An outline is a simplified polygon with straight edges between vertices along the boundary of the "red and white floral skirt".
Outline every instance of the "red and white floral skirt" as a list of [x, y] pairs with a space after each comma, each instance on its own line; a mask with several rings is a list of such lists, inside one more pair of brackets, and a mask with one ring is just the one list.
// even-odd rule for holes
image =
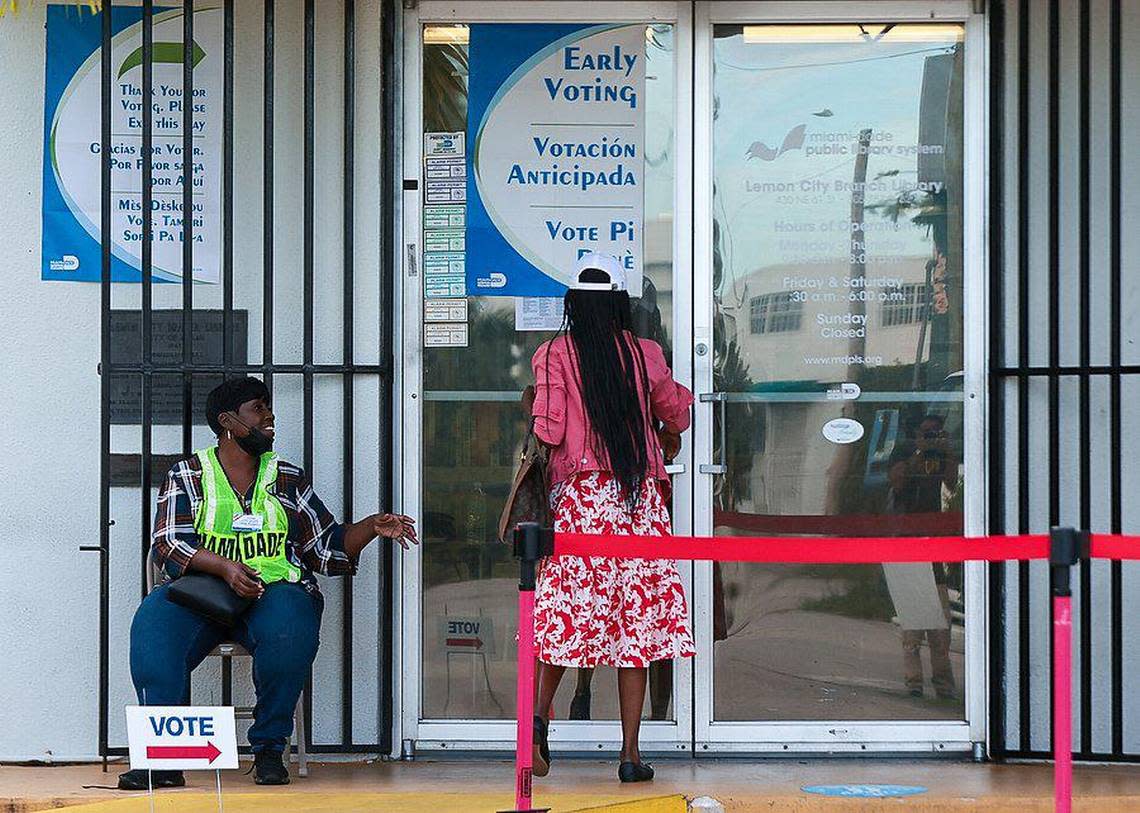
[[[695, 652], [682, 584], [675, 563], [667, 560], [588, 558], [565, 555], [543, 561], [536, 589], [535, 628], [538, 659], [545, 663], [577, 667], [593, 667], [604, 664], [619, 667], [646, 667], [653, 661], [692, 656]], [[594, 471], [575, 474], [555, 487], [551, 499], [556, 531], [592, 534], [632, 534], [640, 536], [671, 536], [670, 521], [660, 483], [646, 482], [632, 517], [628, 511], [618, 482], [611, 473]]]

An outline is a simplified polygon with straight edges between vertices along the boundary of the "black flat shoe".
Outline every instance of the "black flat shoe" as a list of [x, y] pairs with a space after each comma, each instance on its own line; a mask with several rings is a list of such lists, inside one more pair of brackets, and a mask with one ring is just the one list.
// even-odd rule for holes
[[569, 708], [568, 718], [571, 720], [587, 720], [591, 719], [591, 693], [588, 691], [581, 693], [575, 693]]
[[551, 759], [547, 740], [548, 732], [548, 724], [540, 717], [535, 715], [533, 726], [533, 739], [532, 774], [538, 777], [545, 777], [549, 772]]
[[654, 770], [651, 765], [644, 763], [635, 763], [630, 761], [620, 762], [618, 773], [619, 780], [623, 783], [651, 781], [654, 777]]
[[[121, 790], [143, 791], [148, 790], [148, 771], [143, 769], [133, 769], [119, 775], [117, 788]], [[156, 770], [151, 772], [150, 785], [154, 789], [186, 786], [183, 772], [171, 770]]]

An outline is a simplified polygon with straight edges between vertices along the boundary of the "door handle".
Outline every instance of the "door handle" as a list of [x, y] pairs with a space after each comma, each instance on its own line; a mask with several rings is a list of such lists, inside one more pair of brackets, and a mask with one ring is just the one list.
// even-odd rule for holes
[[681, 463], [675, 463], [671, 464], [666, 464], [665, 469], [666, 473], [670, 475], [675, 475], [684, 474], [686, 470], [685, 464]]
[[725, 462], [726, 442], [726, 414], [727, 394], [723, 392], [715, 392], [711, 393], [702, 393], [698, 396], [701, 403], [719, 403], [720, 419], [719, 423], [720, 455], [721, 463], [699, 464], [699, 473], [714, 475], [723, 475], [727, 473], [727, 466]]

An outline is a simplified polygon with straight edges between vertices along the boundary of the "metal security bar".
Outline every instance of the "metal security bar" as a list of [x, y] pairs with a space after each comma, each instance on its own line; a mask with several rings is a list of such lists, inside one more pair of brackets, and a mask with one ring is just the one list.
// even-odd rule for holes
[[[375, 379], [379, 391], [380, 467], [379, 499], [385, 507], [392, 503], [393, 258], [391, 241], [393, 198], [385, 193], [394, 168], [393, 132], [396, 90], [390, 81], [380, 82], [382, 135], [380, 183], [382, 226], [379, 278], [380, 298], [367, 316], [380, 324], [379, 357], [367, 364], [356, 363], [355, 235], [356, 109], [356, 1], [343, 2], [343, 42], [340, 54], [317, 54], [315, 0], [303, 0], [303, 183], [301, 251], [304, 265], [300, 302], [294, 304], [304, 324], [301, 363], [277, 363], [274, 358], [274, 270], [275, 0], [263, 0], [262, 183], [261, 362], [252, 364], [233, 358], [239, 323], [234, 306], [234, 72], [235, 0], [223, 0], [221, 187], [222, 362], [200, 359], [194, 349], [194, 174], [193, 96], [195, 63], [193, 0], [182, 0], [182, 175], [180, 351], [177, 362], [157, 362], [152, 351], [155, 318], [152, 238], [154, 233], [152, 160], [141, 160], [141, 266], [139, 322], [141, 346], [137, 359], [116, 358], [112, 345], [112, 306], [112, 206], [113, 2], [102, 4], [101, 227], [101, 399], [100, 522], [99, 545], [81, 548], [99, 553], [99, 753], [103, 757], [126, 755], [126, 748], [110, 742], [111, 549], [112, 497], [117, 461], [112, 448], [112, 378], [128, 376], [139, 383], [140, 450], [137, 479], [140, 519], [138, 562], [140, 594], [145, 596], [156, 475], [164, 473], [167, 457], [153, 454], [155, 377], [177, 378], [181, 394], [181, 452], [192, 453], [195, 385], [208, 376], [261, 375], [272, 394], [275, 378], [288, 375], [301, 380], [303, 404], [303, 461], [306, 471], [330, 477], [314, 445], [314, 384], [324, 376], [341, 379], [343, 443], [341, 472], [344, 516], [351, 519], [354, 509], [354, 414], [356, 385], [364, 378]], [[343, 176], [341, 362], [317, 363], [314, 348], [315, 120], [316, 59], [343, 59]], [[377, 552], [381, 559], [379, 731], [363, 743], [353, 738], [353, 580], [342, 580], [340, 742], [312, 743], [312, 680], [308, 686], [305, 739], [311, 752], [391, 752], [392, 680], [386, 672], [392, 662], [392, 550], [386, 545]], [[155, 10], [153, 0], [142, 0], [142, 95], [141, 147], [144, 158], [152, 156], [155, 137], [152, 105]], [[394, 8], [381, 3], [381, 72], [387, 78], [394, 67]], [[222, 659], [222, 703], [232, 703], [230, 661]]]
[[[1124, 533], [1121, 447], [1123, 440], [1122, 383], [1140, 369], [1122, 358], [1121, 159], [1122, 45], [1122, 7], [1136, 12], [1134, 0], [1035, 3], [1030, 0], [1006, 0], [990, 4], [991, 90], [990, 463], [990, 533], [1026, 533], [1066, 523], [1111, 533]], [[1050, 618], [1051, 606], [1031, 592], [1029, 562], [1010, 568], [995, 565], [990, 571], [991, 687], [990, 720], [992, 754], [999, 758], [1048, 758], [1053, 721], [1034, 718], [1034, 671], [1051, 660], [1034, 657], [1033, 644]], [[1124, 673], [1123, 566], [1111, 561], [1108, 590], [1094, 580], [1092, 565], [1085, 559], [1079, 569], [1079, 709], [1076, 713], [1075, 758], [1100, 761], [1140, 761], [1140, 751], [1125, 746]], [[1094, 290], [1107, 289], [1107, 339], [1094, 347]], [[1107, 606], [1110, 663], [1094, 659], [1096, 616]], [[1091, 417], [1098, 405], [1108, 413], [1107, 445], [1098, 452]], [[1063, 427], [1076, 424], [1076, 454], [1062, 451]], [[1064, 292], [1075, 279], [1078, 284], [1075, 316]], [[1047, 478], [1047, 499], [1034, 499], [1034, 482]], [[1047, 288], [1040, 287], [1042, 244], [1047, 252]], [[1033, 160], [1045, 122], [1046, 159]], [[1061, 88], [1068, 83], [1076, 87], [1076, 101], [1063, 102]], [[1111, 703], [1094, 704], [1094, 693], [1106, 684]], [[1096, 742], [1097, 723], [1107, 720], [1108, 742]], [[1094, 133], [1106, 133], [1102, 150], [1093, 149]], [[1032, 416], [1044, 414], [1046, 441]], [[1042, 297], [1047, 297], [1047, 322], [1039, 318]], [[1094, 505], [1107, 504], [1106, 516], [1094, 517]], [[1093, 121], [1093, 103], [1098, 99], [1103, 114]], [[1065, 129], [1076, 122], [1076, 138], [1065, 138]], [[1094, 55], [1103, 55], [1103, 69], [1093, 69]], [[1094, 249], [1103, 255], [1099, 269], [1093, 262]], [[1061, 470], [1072, 459], [1077, 460], [1071, 472]], [[1006, 609], [1016, 603], [1015, 623]], [[1099, 233], [1108, 238], [1097, 246], [1093, 241]], [[1137, 85], [1132, 84], [1130, 100], [1136, 102]]]

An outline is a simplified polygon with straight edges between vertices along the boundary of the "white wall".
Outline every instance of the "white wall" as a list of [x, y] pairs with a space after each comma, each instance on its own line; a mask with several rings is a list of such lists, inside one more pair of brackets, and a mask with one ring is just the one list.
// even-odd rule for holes
[[0, 21], [0, 53], [5, 54], [0, 93], [0, 160], [0, 266], [3, 270], [0, 318], [6, 337], [3, 347], [3, 419], [0, 424], [0, 545], [4, 553], [0, 613], [7, 621], [0, 636], [5, 667], [0, 672], [0, 688], [6, 700], [0, 707], [0, 759], [31, 758], [58, 759], [91, 756], [97, 749], [97, 647], [98, 555], [77, 552], [80, 544], [97, 544], [99, 432], [99, 286], [40, 283], [40, 221], [44, 70], [44, 4], [34, 2]]
[[[0, 546], [5, 558], [0, 591], [0, 654], [0, 761], [94, 759], [98, 748], [98, 554], [78, 552], [78, 545], [98, 545], [100, 392], [99, 388], [100, 286], [40, 281], [42, 143], [46, 12], [42, 3], [21, 4], [20, 14], [1, 19], [0, 150], [0, 321], [8, 337], [1, 352], [4, 411], [0, 429]], [[276, 15], [275, 128], [275, 361], [301, 362], [303, 32], [300, 2], [278, 2]], [[317, 363], [341, 362], [343, 9], [339, 2], [322, 2], [317, 16], [315, 272], [315, 351]], [[238, 0], [235, 30], [235, 307], [249, 310], [249, 360], [261, 359], [262, 177], [262, 3]], [[379, 0], [356, 4], [355, 346], [358, 363], [379, 363], [379, 63]], [[111, 745], [126, 745], [121, 706], [133, 700], [127, 665], [127, 631], [138, 598], [140, 495], [137, 489], [112, 490], [111, 581]], [[378, 741], [378, 548], [366, 552], [360, 576], [354, 583], [354, 742]], [[342, 585], [325, 580], [326, 609], [314, 682], [314, 741], [337, 742], [342, 736], [340, 720]], [[341, 514], [341, 379], [317, 379], [314, 483], [334, 514]], [[358, 377], [355, 395], [355, 517], [378, 510], [379, 387], [374, 377]], [[279, 451], [299, 463], [302, 459], [302, 411], [300, 378], [277, 377], [275, 383]], [[141, 439], [138, 428], [114, 427], [112, 451], [139, 452]], [[217, 699], [216, 666], [195, 673], [195, 699]], [[180, 442], [176, 428], [155, 427], [154, 453], [177, 452]], [[196, 286], [195, 308], [221, 308], [222, 286]], [[115, 285], [113, 308], [138, 308], [139, 286]], [[179, 308], [181, 290], [160, 286], [155, 288], [155, 308]], [[197, 429], [195, 445], [208, 443], [209, 432]]]

